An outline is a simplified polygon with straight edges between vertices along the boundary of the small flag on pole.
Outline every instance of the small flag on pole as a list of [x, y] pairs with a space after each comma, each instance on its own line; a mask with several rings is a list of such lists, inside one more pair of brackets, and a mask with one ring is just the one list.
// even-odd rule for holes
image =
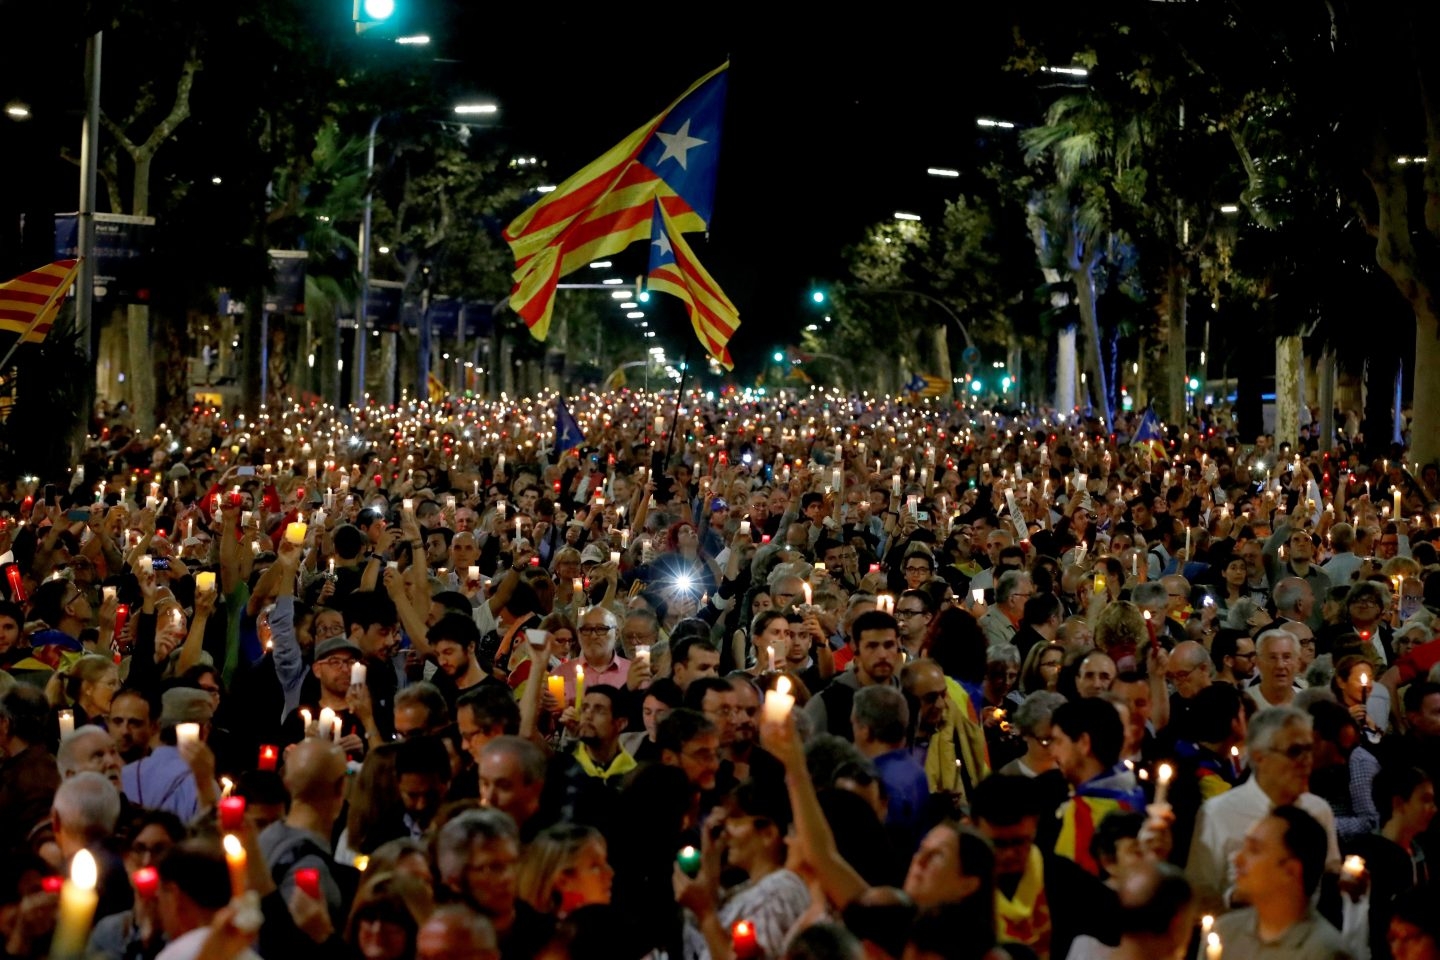
[[555, 414], [556, 424], [555, 453], [557, 457], [568, 450], [581, 446], [584, 441], [584, 435], [578, 423], [569, 411], [563, 400], [557, 397]]
[[39, 343], [45, 339], [51, 329], [78, 271], [78, 259], [67, 259], [54, 262], [24, 274], [0, 285], [0, 331], [20, 334], [20, 342]]

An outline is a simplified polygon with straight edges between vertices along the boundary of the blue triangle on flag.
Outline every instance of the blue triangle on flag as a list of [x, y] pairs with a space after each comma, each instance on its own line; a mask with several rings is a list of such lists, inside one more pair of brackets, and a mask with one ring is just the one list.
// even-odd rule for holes
[[554, 450], [557, 457], [565, 451], [579, 447], [584, 443], [584, 436], [579, 424], [569, 411], [563, 400], [557, 397], [555, 414], [556, 420], [556, 433]]

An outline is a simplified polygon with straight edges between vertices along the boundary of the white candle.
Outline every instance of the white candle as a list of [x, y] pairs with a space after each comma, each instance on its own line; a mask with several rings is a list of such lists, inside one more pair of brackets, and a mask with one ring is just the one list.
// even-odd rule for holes
[[323, 738], [332, 736], [333, 728], [336, 717], [335, 711], [331, 708], [325, 707], [321, 709], [319, 717], [319, 735]]
[[621, 557], [621, 552], [617, 550], [612, 550], [610, 553], [610, 562], [617, 565], [620, 563]]
[[901, 492], [901, 479], [897, 472], [892, 478], [891, 488], [893, 496], [898, 498]]
[[894, 614], [894, 596], [887, 594], [882, 594], [877, 596], [876, 601], [876, 609], [882, 612]]
[[62, 740], [75, 730], [74, 710], [66, 709], [59, 711], [58, 716], [60, 736]]
[[654, 417], [654, 422], [653, 431], [657, 434], [663, 433], [664, 415], [658, 415]]
[[1357, 855], [1350, 855], [1345, 858], [1343, 863], [1342, 870], [1346, 875], [1352, 878], [1358, 878], [1363, 874], [1366, 868], [1366, 864], [1365, 859]]
[[795, 702], [795, 697], [790, 693], [791, 685], [789, 678], [782, 675], [778, 678], [774, 689], [766, 693], [763, 704], [763, 716], [766, 722], [782, 722], [790, 716]]
[[351, 685], [362, 685], [366, 683], [367, 673], [367, 666], [363, 663], [357, 662], [352, 665], [351, 674]]
[[[504, 453], [500, 453], [497, 458], [497, 465], [496, 472], [500, 474], [504, 474], [506, 463], [506, 456]], [[477, 482], [477, 488], [478, 486], [478, 480]]]
[[331, 741], [338, 743], [342, 737], [342, 727], [343, 723], [342, 718], [337, 716], [332, 720]]
[[1168, 788], [1173, 775], [1173, 767], [1167, 763], [1161, 763], [1158, 769], [1154, 803], [1157, 807], [1167, 805]]
[[313, 722], [313, 713], [307, 708], [302, 708], [298, 711], [301, 715], [304, 729], [307, 736], [310, 728]]
[[747, 536], [751, 534], [751, 525], [749, 519], [745, 519], [740, 522], [738, 534], [742, 536]]
[[807, 606], [812, 603], [812, 590], [811, 585], [807, 582], [802, 582], [802, 587], [804, 602]]
[[1207, 936], [1207, 941], [1205, 955], [1207, 960], [1221, 960], [1222, 954], [1222, 947], [1220, 938], [1218, 933], [1210, 932]]
[[309, 459], [307, 462], [307, 477], [312, 479], [317, 477], [317, 468], [318, 464], [316, 459]]
[[467, 569], [467, 582], [478, 582], [480, 579], [480, 568], [476, 565], [470, 565]]
[[178, 746], [199, 741], [200, 725], [197, 723], [180, 723], [175, 726], [176, 742]]
[[50, 955], [54, 957], [77, 957], [81, 955], [88, 940], [92, 922], [98, 901], [97, 889], [98, 869], [93, 854], [82, 848], [72, 859], [70, 875], [62, 886], [55, 929], [50, 948]]
[[522, 519], [518, 515], [515, 519], [515, 539], [518, 540], [522, 538]]

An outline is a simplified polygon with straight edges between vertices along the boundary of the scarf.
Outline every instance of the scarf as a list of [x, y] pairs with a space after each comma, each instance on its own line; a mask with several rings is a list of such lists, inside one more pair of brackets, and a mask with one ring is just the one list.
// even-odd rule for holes
[[1013, 897], [1006, 897], [998, 888], [995, 894], [998, 943], [1019, 943], [1030, 947], [1039, 955], [1048, 955], [1051, 936], [1050, 910], [1044, 900], [1044, 870], [1043, 857], [1039, 849], [1031, 844], [1026, 867]]

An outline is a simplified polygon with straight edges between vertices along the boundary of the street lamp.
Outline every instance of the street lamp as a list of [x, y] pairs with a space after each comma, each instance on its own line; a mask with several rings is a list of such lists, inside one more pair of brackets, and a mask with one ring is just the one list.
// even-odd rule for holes
[[29, 106], [25, 103], [17, 100], [6, 103], [5, 112], [7, 116], [14, 120], [21, 121], [30, 119], [32, 115]]
[[960, 175], [960, 171], [952, 168], [948, 168], [928, 167], [927, 174], [933, 177], [948, 178], [958, 178]]
[[900, 211], [894, 212], [894, 218], [899, 221], [914, 222], [918, 222], [922, 219], [920, 215], [908, 212]]
[[491, 103], [472, 103], [470, 104], [459, 104], [454, 107], [454, 112], [458, 115], [492, 115], [498, 113], [498, 105]]

